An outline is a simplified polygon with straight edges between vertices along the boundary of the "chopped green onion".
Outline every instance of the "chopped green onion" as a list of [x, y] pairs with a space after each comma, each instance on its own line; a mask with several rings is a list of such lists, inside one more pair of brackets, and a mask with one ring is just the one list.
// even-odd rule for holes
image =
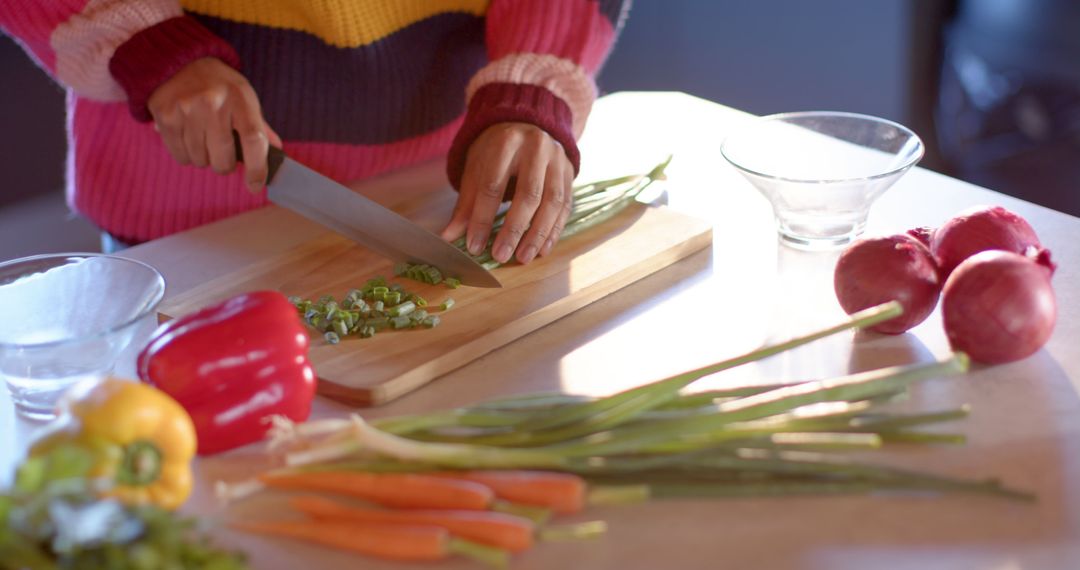
[[324, 333], [324, 337], [327, 342], [331, 344], [337, 344], [340, 342], [340, 338], [338, 334], [332, 331]]
[[455, 303], [455, 299], [447, 297], [440, 306], [442, 311], [446, 311], [453, 307]]
[[411, 301], [407, 301], [389, 309], [389, 313], [391, 317], [405, 316], [412, 312], [416, 309], [416, 305]]
[[437, 326], [441, 323], [440, 317], [435, 315], [431, 315], [424, 318], [422, 322], [423, 326], [427, 328], [433, 328]]
[[381, 330], [386, 328], [390, 326], [390, 320], [386, 317], [377, 317], [375, 318], [369, 319], [364, 323], [375, 330]]
[[448, 288], [452, 289], [456, 289], [461, 286], [461, 282], [458, 278], [448, 277], [443, 280], [443, 284], [445, 284]]
[[390, 320], [390, 322], [393, 328], [396, 329], [410, 328], [412, 325], [412, 323], [408, 316], [397, 316]]
[[340, 336], [346, 336], [348, 333], [348, 327], [344, 321], [339, 320], [333, 322], [333, 328], [335, 333]]

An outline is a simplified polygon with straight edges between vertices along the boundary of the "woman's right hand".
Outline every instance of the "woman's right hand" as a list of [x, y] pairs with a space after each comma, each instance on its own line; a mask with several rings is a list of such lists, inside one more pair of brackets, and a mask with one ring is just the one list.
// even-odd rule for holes
[[231, 173], [237, 166], [232, 131], [238, 131], [243, 152], [246, 184], [254, 192], [261, 191], [267, 176], [266, 158], [269, 144], [281, 147], [280, 137], [265, 123], [256, 93], [244, 76], [216, 58], [203, 58], [190, 63], [154, 91], [147, 104], [154, 119], [155, 127], [171, 155], [182, 165], [209, 166], [219, 174]]

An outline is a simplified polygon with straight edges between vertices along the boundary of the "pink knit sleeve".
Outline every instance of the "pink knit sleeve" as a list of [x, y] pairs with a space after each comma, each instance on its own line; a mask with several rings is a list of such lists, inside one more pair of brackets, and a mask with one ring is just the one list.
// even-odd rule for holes
[[[179, 68], [177, 62], [186, 63], [199, 57], [218, 56], [235, 66], [239, 63], [230, 45], [212, 34], [193, 19], [184, 16], [178, 0], [0, 0], [0, 28], [18, 41], [43, 69], [61, 83], [83, 97], [103, 101], [129, 101], [137, 118], [149, 120], [144, 104], [151, 91]], [[135, 48], [122, 49], [135, 38], [144, 40]], [[118, 53], [138, 53], [114, 62]]]
[[545, 130], [562, 145], [576, 172], [580, 161], [576, 140], [581, 134], [596, 94], [595, 76], [609, 53], [627, 12], [630, 0], [492, 0], [486, 16], [486, 42], [490, 62], [473, 77], [466, 89], [467, 111], [465, 120], [449, 151], [447, 170], [451, 183], [458, 188], [461, 179], [468, 147], [486, 129], [496, 123], [513, 121], [531, 123]]

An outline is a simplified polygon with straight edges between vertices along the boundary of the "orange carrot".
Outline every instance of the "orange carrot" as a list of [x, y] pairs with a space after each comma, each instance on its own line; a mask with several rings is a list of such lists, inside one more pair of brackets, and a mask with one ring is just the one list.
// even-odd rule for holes
[[584, 508], [586, 500], [586, 482], [580, 477], [573, 474], [544, 471], [516, 470], [475, 470], [471, 471], [428, 473], [430, 475], [479, 483], [491, 489], [497, 497], [511, 502], [549, 508], [558, 513], [578, 513]]
[[432, 525], [447, 529], [451, 534], [465, 539], [515, 552], [525, 551], [532, 546], [536, 530], [531, 521], [520, 517], [492, 511], [462, 510], [409, 510], [399, 511], [346, 506], [324, 498], [312, 496], [300, 496], [291, 498], [290, 504], [296, 510], [319, 521], [379, 524]]
[[481, 484], [466, 480], [455, 480], [427, 475], [400, 473], [326, 472], [275, 474], [261, 476], [260, 480], [269, 487], [290, 490], [320, 491], [339, 494], [371, 501], [385, 506], [403, 508], [487, 510], [493, 500], [492, 490]]
[[456, 553], [499, 569], [506, 568], [510, 556], [506, 550], [475, 543], [467, 540], [451, 536], [445, 528], [431, 525], [396, 525], [319, 521], [314, 524], [310, 521], [278, 521], [274, 522], [232, 522], [231, 526], [249, 532], [291, 538], [358, 553], [391, 560], [406, 561], [432, 561], [448, 559]]
[[313, 524], [308, 521], [276, 521], [272, 522], [232, 522], [232, 526], [248, 532], [292, 538], [390, 560], [421, 561], [444, 560], [450, 556], [449, 534], [446, 529], [434, 526], [379, 525], [348, 523], [327, 523]]

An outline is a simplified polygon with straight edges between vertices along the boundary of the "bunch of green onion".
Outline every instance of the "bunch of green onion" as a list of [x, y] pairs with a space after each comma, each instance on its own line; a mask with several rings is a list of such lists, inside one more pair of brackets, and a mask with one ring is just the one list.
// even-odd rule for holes
[[840, 452], [874, 450], [886, 443], [944, 444], [963, 443], [963, 435], [924, 431], [918, 428], [967, 417], [967, 407], [920, 413], [889, 412], [882, 408], [920, 381], [966, 372], [969, 359], [959, 352], [942, 361], [889, 367], [823, 380], [691, 393], [684, 391], [698, 379], [850, 329], [869, 327], [901, 314], [900, 304], [892, 302], [851, 315], [845, 322], [716, 363], [601, 398], [559, 394], [539, 394], [510, 397], [453, 410], [364, 421], [359, 415], [296, 425], [277, 417], [271, 448], [287, 447], [286, 468], [312, 470], [416, 471], [458, 469], [546, 469], [576, 473], [605, 488], [621, 488], [656, 496], [733, 496], [826, 493], [862, 493], [879, 491], [968, 492], [1030, 501], [1031, 495], [1004, 487], [997, 479], [967, 480], [853, 461]]

